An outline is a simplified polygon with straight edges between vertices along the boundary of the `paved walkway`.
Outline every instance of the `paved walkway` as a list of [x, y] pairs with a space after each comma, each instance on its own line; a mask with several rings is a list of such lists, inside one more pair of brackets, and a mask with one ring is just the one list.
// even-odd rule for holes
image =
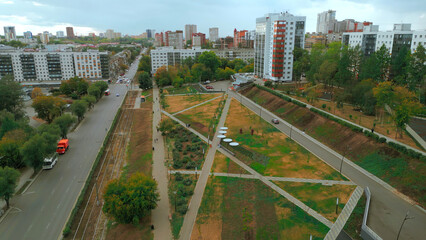
[[[183, 224], [181, 230], [179, 239], [183, 240], [190, 239], [192, 231], [198, 212], [201, 202], [202, 198], [208, 179], [209, 173], [210, 173], [216, 151], [217, 146], [219, 143], [220, 139], [216, 137], [217, 133], [215, 133], [212, 142], [212, 147], [208, 151], [203, 166], [202, 171], [195, 187], [193, 195], [188, 208], [188, 211], [185, 216]], [[218, 127], [222, 127], [224, 125], [228, 111], [230, 106], [231, 99], [232, 98], [228, 97], [224, 106], [221, 117], [218, 124]]]
[[[332, 185], [356, 185], [356, 184], [350, 181], [341, 181], [329, 180], [315, 179], [297, 178], [277, 177], [260, 175], [262, 176], [266, 179], [270, 181], [277, 181], [292, 182], [313, 183], [320, 183], [323, 185], [331, 186]], [[258, 177], [252, 174], [244, 174], [226, 173], [210, 172], [210, 175], [216, 176], [231, 177], [240, 178], [253, 179], [257, 179]], [[202, 171], [184, 170], [171, 170], [170, 173], [173, 174], [179, 173], [184, 174], [200, 174], [201, 172]]]
[[221, 95], [217, 97], [215, 97], [213, 98], [203, 102], [190, 107], [182, 110], [175, 113], [172, 114], [175, 115], [176, 115], [191, 109], [202, 105], [206, 103], [214, 100], [218, 98], [223, 97]]
[[[159, 98], [159, 92], [158, 87], [154, 84], [153, 93], [153, 112], [154, 110], [153, 119], [153, 134], [152, 138], [153, 142], [153, 146], [155, 149], [153, 152], [153, 168], [152, 173], [153, 177], [157, 182], [160, 195], [160, 200], [158, 203], [157, 208], [152, 211], [152, 222], [154, 226], [154, 239], [163, 240], [168, 239], [172, 239], [171, 228], [169, 218], [170, 213], [168, 191], [168, 185], [167, 170], [165, 166], [165, 158], [164, 154], [165, 152], [163, 138], [160, 132], [157, 131], [157, 127], [161, 121], [161, 117], [160, 106], [159, 101], [154, 101]], [[156, 142], [155, 139], [159, 139]]]
[[[27, 181], [31, 180], [30, 178], [34, 172], [33, 168], [27, 167], [19, 174], [21, 174], [19, 178], [18, 183], [15, 189], [15, 194]], [[2, 199], [0, 201], [0, 213], [4, 206], [6, 206], [6, 202]], [[3, 214], [0, 214], [0, 219], [2, 215]]]
[[331, 222], [320, 214], [315, 211], [302, 202], [285, 191], [263, 176], [258, 173], [247, 165], [241, 161], [239, 160], [227, 151], [221, 148], [218, 150], [241, 167], [248, 171], [249, 172], [254, 175], [265, 184], [277, 192], [291, 202], [299, 207], [307, 213], [325, 225], [330, 228], [332, 227], [332, 222]]
[[134, 109], [138, 109], [140, 108], [141, 100], [140, 96], [142, 91], [139, 89], [135, 91], [139, 92], [138, 93], [137, 96], [135, 100]]
[[327, 240], [332, 240], [337, 239], [338, 236], [342, 230], [357, 204], [363, 193], [363, 188], [359, 186], [358, 186], [353, 193], [335, 222], [327, 234], [324, 239]]

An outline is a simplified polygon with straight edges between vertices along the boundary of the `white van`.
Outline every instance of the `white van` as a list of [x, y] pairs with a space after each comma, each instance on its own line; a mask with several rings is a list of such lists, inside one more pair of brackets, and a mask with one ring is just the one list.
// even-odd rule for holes
[[44, 159], [43, 167], [41, 168], [46, 169], [52, 169], [57, 162], [58, 158], [58, 154], [56, 151], [55, 153]]

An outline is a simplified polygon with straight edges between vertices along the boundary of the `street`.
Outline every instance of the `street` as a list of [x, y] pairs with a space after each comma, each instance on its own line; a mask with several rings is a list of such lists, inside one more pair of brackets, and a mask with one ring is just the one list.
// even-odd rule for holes
[[[11, 200], [11, 207], [13, 208], [0, 224], [1, 239], [8, 239], [12, 240], [21, 239], [57, 239], [61, 237], [63, 228], [91, 169], [94, 161], [103, 142], [109, 128], [125, 96], [128, 89], [125, 84], [110, 84], [111, 96], [104, 96], [95, 106], [91, 111], [86, 114], [85, 118], [75, 131], [67, 135], [70, 141], [70, 148], [64, 155], [60, 156], [59, 161], [53, 169], [41, 172], [35, 181], [24, 194], [16, 196]], [[137, 68], [139, 57], [126, 74], [129, 79], [133, 78]], [[116, 93], [119, 93], [119, 97], [116, 97]]]
[[[384, 239], [396, 239], [397, 234], [406, 213], [409, 211], [409, 216], [415, 218], [407, 220], [401, 232], [400, 239], [423, 239], [426, 234], [426, 228], [424, 227], [426, 222], [426, 213], [418, 207], [412, 205], [391, 191], [351, 165], [344, 162], [342, 168], [342, 173], [358, 185], [364, 188], [369, 187], [372, 194], [370, 209], [367, 225]], [[342, 157], [336, 153], [303, 132], [294, 128], [291, 130], [287, 124], [281, 122], [274, 126], [287, 135], [291, 135], [292, 139], [300, 144], [324, 161], [336, 169], [339, 169], [342, 161]], [[242, 104], [258, 114], [265, 120], [270, 123], [273, 118], [279, 118], [263, 108], [259, 108], [259, 106], [241, 95], [229, 90], [229, 95], [240, 101], [242, 98]]]

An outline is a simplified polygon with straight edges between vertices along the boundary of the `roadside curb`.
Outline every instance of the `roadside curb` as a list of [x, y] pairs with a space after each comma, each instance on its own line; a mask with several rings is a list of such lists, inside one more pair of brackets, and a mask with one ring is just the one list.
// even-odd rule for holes
[[41, 169], [33, 179], [29, 179], [30, 182], [27, 186], [21, 193], [20, 195], [23, 195], [31, 186], [41, 173], [42, 171], [43, 173], [43, 169]]

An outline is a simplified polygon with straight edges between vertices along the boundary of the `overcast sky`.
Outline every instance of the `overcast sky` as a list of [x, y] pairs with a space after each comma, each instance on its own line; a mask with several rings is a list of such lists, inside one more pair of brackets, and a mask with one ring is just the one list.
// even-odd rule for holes
[[255, 30], [255, 22], [257, 17], [262, 17], [265, 13], [287, 11], [295, 15], [306, 16], [307, 20], [306, 32], [312, 32], [316, 30], [317, 14], [330, 9], [336, 10], [336, 19], [341, 20], [349, 18], [359, 21], [371, 21], [379, 26], [382, 31], [391, 30], [394, 23], [412, 23], [412, 30], [426, 30], [426, 0], [305, 0], [301, 1], [293, 0], [175, 0], [53, 0], [39, 0], [35, 1], [21, 0], [0, 0], [0, 34], [4, 35], [3, 26], [15, 26], [17, 35], [23, 35], [23, 31], [32, 31], [34, 35], [45, 30], [54, 33], [61, 30], [65, 32], [65, 26], [73, 26], [75, 32], [79, 35], [86, 35], [90, 32], [100, 33], [108, 29], [113, 29], [124, 34], [135, 35], [142, 33], [148, 28], [153, 29], [157, 32], [171, 30], [184, 30], [184, 24], [196, 24], [199, 32], [208, 33], [209, 27], [219, 27], [219, 35], [223, 37], [233, 34], [234, 28], [251, 30]]

